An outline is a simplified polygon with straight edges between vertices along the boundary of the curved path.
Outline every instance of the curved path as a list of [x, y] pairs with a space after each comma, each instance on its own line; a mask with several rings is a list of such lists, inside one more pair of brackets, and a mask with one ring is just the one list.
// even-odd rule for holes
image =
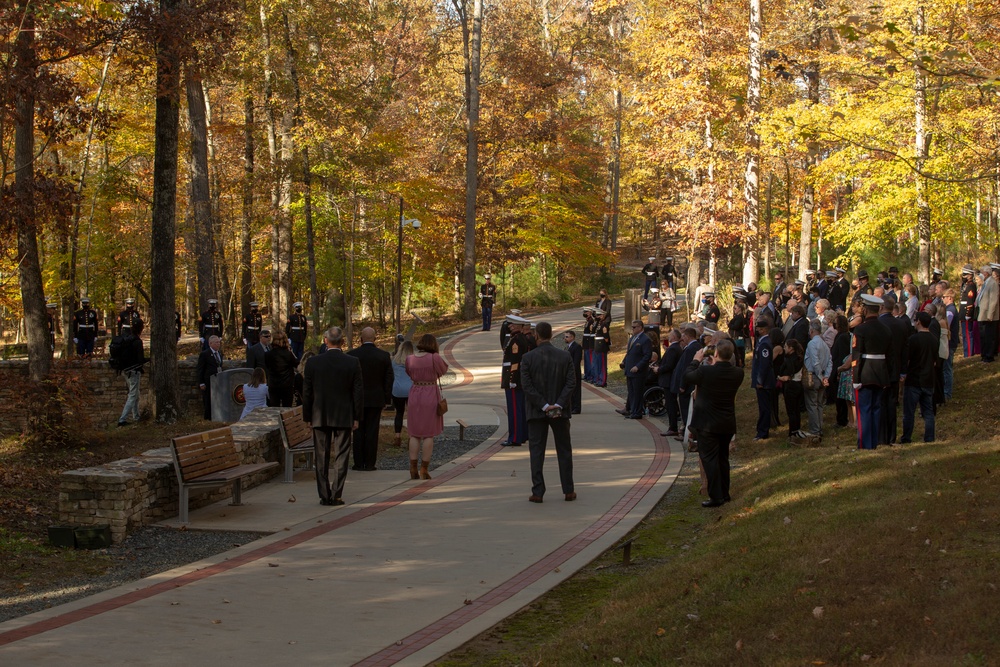
[[[315, 488], [311, 472], [297, 473], [295, 485], [272, 483], [244, 493], [244, 507], [213, 506], [192, 513], [192, 527], [273, 530], [273, 535], [225, 554], [27, 617], [0, 624], [0, 663], [7, 665], [124, 664], [164, 665], [201, 664], [224, 659], [246, 664], [423, 665], [468, 641], [571, 575], [615, 543], [650, 511], [674, 480], [684, 459], [678, 445], [659, 436], [660, 422], [622, 420], [613, 410], [622, 401], [607, 391], [584, 386], [583, 414], [572, 417], [577, 502], [563, 502], [551, 442], [545, 470], [550, 492], [542, 505], [531, 504], [527, 447], [505, 448], [498, 444], [506, 438], [503, 392], [499, 389], [500, 339], [496, 329], [462, 334], [450, 340], [443, 351], [456, 372], [456, 383], [446, 388], [450, 419], [462, 418], [471, 424], [499, 424], [493, 439], [435, 472], [433, 481], [410, 482], [403, 471], [349, 472], [345, 491], [346, 507], [328, 508], [314, 504]], [[578, 309], [545, 315], [557, 331], [579, 323]], [[292, 504], [290, 490], [302, 500]]]

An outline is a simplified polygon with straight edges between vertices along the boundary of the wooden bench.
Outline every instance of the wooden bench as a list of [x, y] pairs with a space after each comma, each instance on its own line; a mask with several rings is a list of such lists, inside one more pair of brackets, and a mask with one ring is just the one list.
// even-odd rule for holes
[[28, 347], [26, 343], [15, 343], [13, 344], [7, 344], [2, 346], [2, 359], [5, 360], [28, 358]]
[[280, 415], [280, 431], [285, 451], [284, 462], [284, 482], [293, 483], [294, 460], [295, 454], [305, 454], [310, 462], [305, 469], [312, 469], [312, 463], [315, 451], [313, 444], [311, 424], [304, 422], [302, 418], [302, 406], [282, 411]]
[[201, 433], [173, 438], [171, 447], [180, 489], [179, 511], [181, 523], [188, 523], [189, 509], [189, 490], [194, 487], [217, 487], [232, 484], [232, 506], [241, 505], [241, 480], [255, 473], [278, 466], [277, 462], [242, 464], [235, 446], [231, 429], [227, 427]]

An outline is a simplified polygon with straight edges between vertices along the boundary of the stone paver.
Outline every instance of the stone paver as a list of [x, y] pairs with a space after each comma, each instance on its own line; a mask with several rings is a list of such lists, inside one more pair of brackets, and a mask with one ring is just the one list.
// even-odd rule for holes
[[[560, 492], [552, 447], [545, 471], [550, 491], [542, 505], [528, 503], [530, 480], [527, 447], [502, 448], [506, 427], [498, 372], [500, 357], [498, 330], [457, 336], [445, 350], [446, 358], [465, 369], [447, 391], [450, 419], [463, 418], [471, 424], [499, 423], [496, 437], [436, 472], [434, 480], [413, 483], [400, 471], [350, 472], [344, 494], [350, 505], [334, 509], [318, 506], [312, 473], [297, 473], [295, 484], [271, 483], [244, 493], [245, 507], [214, 505], [192, 513], [192, 527], [278, 531], [271, 536], [219, 556], [98, 595], [0, 625], [0, 663], [5, 665], [126, 664], [167, 665], [208, 663], [222, 657], [248, 664], [423, 665], [464, 643], [562, 581], [612, 545], [648, 513], [674, 480], [684, 458], [678, 446], [659, 437], [660, 422], [622, 420], [611, 410], [622, 402], [607, 392], [585, 386], [583, 414], [572, 418], [577, 502], [565, 503]], [[557, 329], [578, 324], [578, 310], [547, 316]]]

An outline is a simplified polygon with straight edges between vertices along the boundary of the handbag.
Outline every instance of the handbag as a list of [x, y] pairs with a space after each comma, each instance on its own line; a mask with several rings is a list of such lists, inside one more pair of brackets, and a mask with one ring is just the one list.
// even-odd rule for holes
[[440, 378], [438, 378], [439, 396], [439, 400], [437, 405], [436, 414], [439, 416], [443, 416], [448, 410], [448, 405], [447, 400], [443, 396], [443, 390], [440, 382]]

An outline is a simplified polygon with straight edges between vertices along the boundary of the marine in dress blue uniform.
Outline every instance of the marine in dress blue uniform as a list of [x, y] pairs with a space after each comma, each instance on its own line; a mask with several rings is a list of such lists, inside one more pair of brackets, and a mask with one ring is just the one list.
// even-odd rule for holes
[[123, 335], [130, 334], [137, 337], [141, 335], [144, 328], [144, 323], [140, 315], [135, 309], [135, 302], [134, 298], [127, 298], [125, 301], [126, 308], [119, 314], [117, 322], [118, 335]]
[[215, 299], [209, 299], [208, 302], [209, 307], [207, 311], [203, 312], [201, 318], [199, 326], [199, 335], [201, 340], [203, 352], [209, 348], [209, 338], [213, 335], [218, 336], [222, 339], [223, 331], [223, 322], [221, 314], [217, 309], [218, 301]]
[[611, 320], [610, 313], [601, 310], [599, 318], [594, 330], [594, 348], [592, 372], [593, 376], [592, 384], [604, 388], [607, 384], [607, 358], [610, 347], [610, 326]]
[[303, 302], [293, 302], [294, 313], [290, 315], [286, 324], [286, 331], [290, 344], [291, 350], [297, 359], [301, 360], [304, 350], [304, 343], [306, 339], [308, 331], [308, 322], [307, 318], [303, 313]]
[[773, 348], [769, 334], [772, 322], [767, 318], [762, 318], [756, 325], [756, 330], [759, 334], [754, 350], [751, 373], [751, 385], [756, 391], [758, 406], [758, 417], [756, 429], [755, 440], [764, 440], [768, 438], [771, 425], [773, 391], [776, 384], [776, 378], [773, 366]]
[[90, 299], [85, 297], [81, 299], [81, 309], [74, 314], [73, 325], [73, 338], [77, 348], [77, 355], [88, 358], [93, 352], [95, 340], [97, 336], [98, 318], [96, 311], [90, 307]]
[[482, 331], [490, 331], [491, 329], [493, 307], [495, 302], [496, 291], [496, 287], [491, 281], [491, 274], [487, 273], [484, 277], [486, 282], [480, 287], [480, 294], [482, 314]]
[[249, 304], [251, 311], [242, 317], [241, 337], [247, 349], [259, 343], [262, 326], [262, 316], [259, 311], [259, 303], [255, 301]]
[[510, 333], [507, 345], [504, 349], [501, 376], [501, 387], [505, 390], [508, 426], [508, 439], [503, 445], [508, 446], [520, 446], [528, 439], [525, 398], [520, 383], [520, 363], [523, 356], [528, 350], [528, 340], [523, 331], [527, 327], [530, 331], [530, 322], [516, 315], [508, 315], [506, 319]]
[[891, 352], [892, 334], [889, 328], [878, 319], [878, 312], [882, 299], [863, 292], [859, 297], [864, 307], [864, 321], [855, 327], [851, 353], [853, 384], [855, 390], [859, 449], [876, 449], [878, 444], [882, 405], [882, 394], [890, 383], [890, 360], [888, 356]]
[[654, 262], [656, 258], [654, 257], [649, 257], [648, 262], [642, 269], [644, 281], [644, 291], [643, 298], [648, 298], [650, 288], [656, 286], [658, 279], [659, 271]]
[[586, 307], [583, 311], [583, 315], [585, 319], [585, 323], [583, 328], [581, 345], [583, 354], [583, 380], [587, 382], [593, 382], [593, 376], [594, 337], [595, 335], [596, 321], [594, 317], [594, 309], [590, 307]]

